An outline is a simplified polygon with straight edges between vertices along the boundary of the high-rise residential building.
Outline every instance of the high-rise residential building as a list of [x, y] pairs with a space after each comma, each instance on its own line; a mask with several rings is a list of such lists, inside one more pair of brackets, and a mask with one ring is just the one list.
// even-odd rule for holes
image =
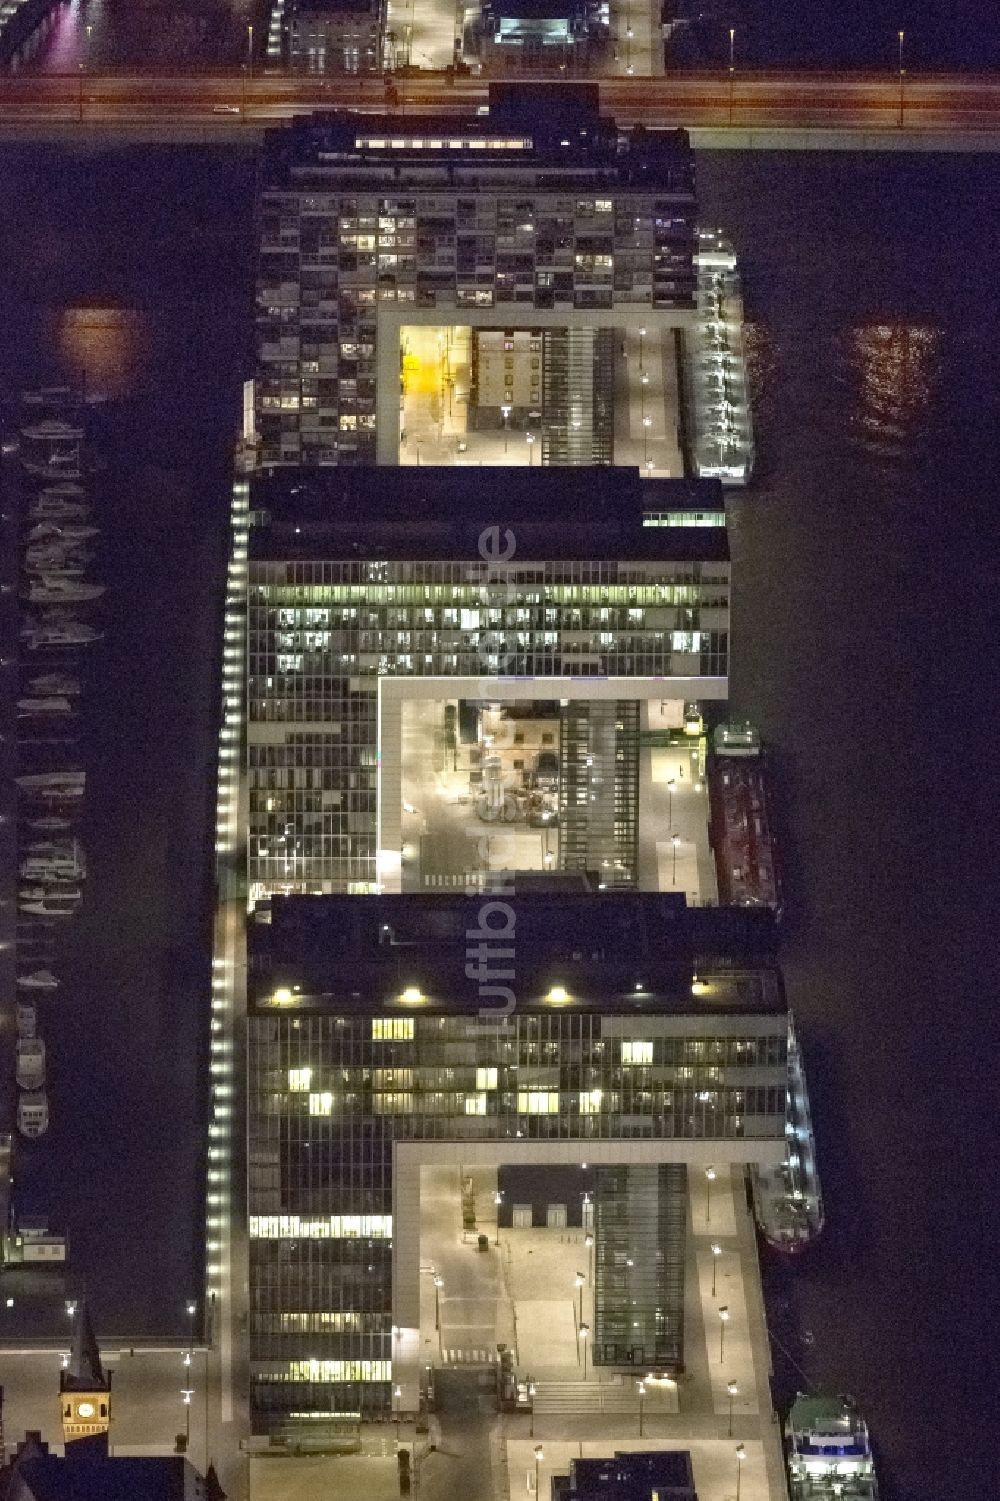
[[762, 911], [686, 907], [682, 896], [590, 890], [549, 890], [540, 876], [530, 891], [489, 898], [462, 895], [276, 898], [257, 912], [249, 927], [248, 1116], [251, 1401], [257, 1432], [300, 1426], [325, 1437], [321, 1422], [389, 1412], [395, 1386], [405, 1387], [406, 1410], [416, 1410], [419, 1375], [447, 1338], [422, 1217], [435, 1173], [478, 1175], [479, 1203], [467, 1212], [492, 1217], [498, 1170], [548, 1166], [563, 1204], [580, 1190], [582, 1162], [593, 1192], [586, 1222], [593, 1229], [591, 1359], [612, 1370], [676, 1373], [685, 1365], [686, 1173], [723, 1175], [750, 1162], [767, 1169], [784, 1161], [791, 1025], [775, 960], [774, 917]]
[[[729, 565], [726, 533], [722, 500], [718, 481], [645, 480], [625, 469], [536, 469], [506, 471], [501, 500], [488, 497], [459, 469], [321, 470], [254, 477], [248, 587], [247, 781], [250, 896], [468, 888], [494, 869], [597, 870], [604, 885], [662, 887], [664, 862], [644, 861], [644, 810], [663, 789], [648, 748], [673, 744], [692, 787], [703, 774], [700, 703], [727, 697], [729, 641]], [[694, 821], [703, 838], [708, 808]]]
[[471, 119], [331, 116], [283, 130], [268, 140], [259, 199], [257, 300], [259, 457], [262, 466], [515, 462], [510, 443], [523, 462], [556, 463], [638, 462], [631, 448], [642, 447], [644, 468], [679, 476], [678, 336], [696, 317], [694, 162], [685, 133], [621, 129], [598, 112], [596, 89], [538, 95], [524, 86], [493, 88], [488, 116]]

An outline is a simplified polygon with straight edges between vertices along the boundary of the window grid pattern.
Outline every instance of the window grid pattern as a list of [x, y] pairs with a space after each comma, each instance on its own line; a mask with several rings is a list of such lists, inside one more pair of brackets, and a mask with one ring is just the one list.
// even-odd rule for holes
[[[727, 676], [730, 572], [726, 563], [664, 561], [656, 564], [588, 562], [538, 564], [513, 573], [499, 602], [484, 601], [483, 582], [469, 563], [253, 562], [250, 571], [248, 637], [248, 711], [249, 865], [252, 891], [324, 892], [371, 889], [375, 880], [377, 752], [376, 689], [379, 676], [481, 676], [484, 670], [536, 676]], [[610, 867], [634, 844], [636, 777], [623, 760], [615, 785], [614, 829], [607, 832]], [[256, 725], [281, 726], [281, 732], [254, 733]], [[622, 734], [613, 754], [628, 758]]]
[[[621, 1019], [587, 1013], [520, 1014], [498, 1021], [428, 1014], [414, 1018], [412, 1038], [373, 1038], [372, 1018], [311, 1013], [303, 996], [304, 1015], [252, 1015], [249, 1026], [249, 1165], [251, 1357], [257, 1425], [293, 1411], [387, 1412], [392, 1398], [390, 1379], [300, 1379], [308, 1361], [391, 1361], [392, 1145], [396, 1140], [592, 1140], [784, 1138], [786, 1113], [787, 1021], [780, 1016], [741, 1030], [738, 1019], [706, 1023], [703, 1031], [687, 1036], [663, 1015], [644, 1018], [641, 1035]], [[312, 1087], [333, 1097], [329, 1116], [310, 1113], [308, 1096], [287, 1086], [291, 1071], [309, 1069]], [[406, 1111], [384, 1108], [405, 1084]]]
[[[338, 176], [357, 177], [358, 161], [311, 171], [304, 162], [296, 190], [264, 189], [258, 204], [257, 324], [258, 355], [257, 420], [263, 465], [375, 463], [376, 315], [380, 301], [446, 310], [449, 321], [460, 322], [463, 308], [588, 308], [695, 308], [695, 199], [690, 159], [685, 152], [658, 191], [622, 192], [620, 175], [609, 196], [566, 191], [565, 172], [517, 161], [508, 186], [497, 180], [447, 192], [423, 170], [424, 183], [387, 194], [338, 191]], [[367, 154], [367, 180], [395, 167], [376, 165]], [[317, 193], [317, 178], [328, 189]]]

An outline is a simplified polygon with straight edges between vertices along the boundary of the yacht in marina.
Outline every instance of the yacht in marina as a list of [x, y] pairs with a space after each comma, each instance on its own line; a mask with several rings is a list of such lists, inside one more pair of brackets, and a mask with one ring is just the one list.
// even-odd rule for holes
[[86, 862], [84, 853], [76, 839], [69, 841], [37, 841], [28, 846], [19, 868], [21, 876], [26, 880], [41, 882], [83, 879], [86, 873]]
[[25, 1037], [21, 1036], [17, 1040], [15, 1046], [15, 1079], [19, 1088], [28, 1091], [43, 1088], [45, 1083], [45, 1068], [46, 1054], [44, 1041], [38, 1036]]
[[84, 770], [69, 770], [22, 774], [15, 779], [17, 784], [24, 792], [43, 794], [48, 793], [65, 796], [82, 796], [87, 776]]
[[44, 717], [58, 717], [70, 715], [74, 712], [73, 706], [68, 698], [59, 696], [51, 696], [38, 698], [22, 698], [17, 701], [17, 714], [19, 718]]
[[45, 572], [37, 579], [32, 581], [24, 596], [32, 604], [53, 604], [90, 602], [102, 596], [106, 588], [102, 585], [85, 583], [81, 579], [49, 572]]
[[17, 985], [26, 989], [39, 990], [52, 990], [58, 987], [59, 982], [57, 978], [50, 970], [42, 968], [17, 977]]
[[85, 512], [78, 518], [65, 517], [58, 519], [51, 518], [38, 520], [27, 533], [27, 540], [30, 545], [45, 541], [64, 543], [68, 545], [84, 541], [98, 534], [99, 528], [84, 521]]
[[30, 1140], [42, 1135], [48, 1127], [49, 1119], [47, 1096], [44, 1089], [21, 1092], [18, 1099], [17, 1116], [17, 1124], [20, 1134]]
[[66, 673], [55, 672], [39, 675], [29, 680], [27, 687], [30, 693], [41, 696], [54, 695], [77, 695], [80, 691], [80, 682], [78, 678]]
[[101, 638], [102, 633], [89, 625], [76, 621], [55, 620], [50, 622], [26, 622], [22, 628], [21, 633], [29, 650], [34, 650], [45, 647], [65, 647], [85, 644]]

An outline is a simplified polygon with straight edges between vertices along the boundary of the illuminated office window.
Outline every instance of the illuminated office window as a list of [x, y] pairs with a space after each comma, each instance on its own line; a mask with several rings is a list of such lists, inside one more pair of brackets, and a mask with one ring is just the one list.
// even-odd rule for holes
[[653, 1041], [626, 1041], [622, 1041], [621, 1054], [622, 1065], [650, 1065], [653, 1060]]

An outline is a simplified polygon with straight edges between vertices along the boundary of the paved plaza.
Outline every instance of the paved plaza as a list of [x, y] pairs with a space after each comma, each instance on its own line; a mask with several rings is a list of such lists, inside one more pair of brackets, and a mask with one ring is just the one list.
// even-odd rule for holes
[[[580, 1350], [578, 1272], [584, 1276], [582, 1320], [593, 1328], [591, 1272], [582, 1229], [496, 1229], [496, 1170], [481, 1168], [461, 1175], [473, 1181], [478, 1231], [489, 1237], [489, 1251], [477, 1250], [477, 1235], [462, 1230], [460, 1172], [453, 1168], [423, 1168], [421, 1192], [422, 1358], [440, 1370], [475, 1362], [486, 1359], [490, 1338], [514, 1347], [519, 1373], [536, 1383], [535, 1413], [496, 1416], [493, 1440], [502, 1447], [511, 1497], [534, 1487], [534, 1445], [542, 1444], [541, 1495], [546, 1496], [546, 1478], [565, 1469], [573, 1456], [605, 1454], [617, 1448], [680, 1447], [691, 1449], [700, 1501], [730, 1501], [735, 1494], [736, 1446], [744, 1445], [740, 1501], [776, 1501], [785, 1494], [779, 1429], [770, 1406], [768, 1350], [753, 1233], [740, 1174], [720, 1168], [712, 1181], [701, 1167], [690, 1167], [685, 1291], [685, 1371], [678, 1381], [646, 1382], [640, 1410], [639, 1371], [632, 1375], [588, 1365], [585, 1377]], [[416, 1372], [404, 1390], [416, 1392]]]
[[[476, 428], [469, 423], [472, 352], [470, 327], [462, 325], [413, 325], [401, 328], [403, 392], [399, 464], [530, 467], [541, 463], [541, 432], [528, 428]], [[673, 329], [659, 330], [650, 325], [649, 330], [623, 329], [615, 335], [613, 464], [637, 468], [647, 477], [681, 477], [684, 472], [680, 435], [677, 349]], [[510, 318], [515, 327], [532, 327], [529, 310], [497, 308], [498, 325]]]

